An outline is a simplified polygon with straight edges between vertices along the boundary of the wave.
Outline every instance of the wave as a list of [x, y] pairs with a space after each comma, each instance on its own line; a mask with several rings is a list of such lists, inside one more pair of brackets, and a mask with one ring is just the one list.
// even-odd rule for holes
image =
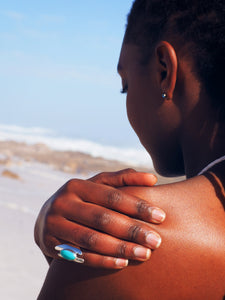
[[44, 128], [36, 127], [28, 127], [30, 128], [14, 125], [8, 125], [0, 124], [0, 141], [10, 141], [24, 142], [28, 144], [33, 144], [42, 143], [46, 145], [52, 149], [60, 151], [77, 151], [89, 154], [95, 157], [102, 157], [106, 159], [115, 160], [130, 164], [132, 166], [143, 166], [152, 167], [152, 162], [147, 152], [142, 148], [126, 148], [104, 145], [91, 141], [83, 139], [79, 139], [69, 138], [59, 136], [52, 130]]
[[28, 128], [15, 125], [10, 125], [0, 124], [0, 132], [11, 133], [31, 134], [51, 134], [55, 132], [52, 130], [39, 127], [32, 127]]

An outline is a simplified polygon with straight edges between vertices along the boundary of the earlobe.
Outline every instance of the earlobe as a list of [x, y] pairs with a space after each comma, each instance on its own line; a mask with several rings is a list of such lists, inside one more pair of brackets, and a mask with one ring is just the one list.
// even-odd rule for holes
[[169, 43], [165, 41], [160, 41], [162, 42], [158, 43], [155, 49], [156, 60], [157, 64], [158, 76], [158, 80], [161, 94], [163, 99], [167, 99], [168, 100], [173, 99], [173, 94], [175, 89], [177, 77], [177, 56], [175, 51], [172, 45]]
[[168, 100], [169, 100], [168, 96], [166, 92], [162, 92], [162, 98]]

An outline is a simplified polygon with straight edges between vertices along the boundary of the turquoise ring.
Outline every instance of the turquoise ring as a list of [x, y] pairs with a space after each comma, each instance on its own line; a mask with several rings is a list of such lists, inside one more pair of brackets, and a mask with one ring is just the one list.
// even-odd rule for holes
[[69, 261], [74, 261], [80, 263], [84, 263], [84, 259], [76, 256], [78, 255], [82, 255], [82, 251], [79, 249], [66, 244], [61, 244], [63, 245], [57, 245], [55, 248], [55, 250], [60, 251], [58, 254], [58, 256], [65, 259]]

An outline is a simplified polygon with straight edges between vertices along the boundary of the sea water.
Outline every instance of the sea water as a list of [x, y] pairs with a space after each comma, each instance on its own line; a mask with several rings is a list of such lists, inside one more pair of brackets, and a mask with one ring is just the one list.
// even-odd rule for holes
[[10, 125], [0, 124], [0, 141], [10, 141], [23, 142], [29, 144], [33, 144], [42, 143], [46, 145], [52, 149], [60, 151], [76, 151], [89, 154], [95, 157], [102, 157], [106, 159], [117, 160], [128, 164], [132, 166], [141, 166], [152, 167], [152, 162], [150, 157], [146, 151], [138, 145], [135, 147], [122, 147], [111, 145], [104, 145], [87, 139], [75, 138], [66, 137], [58, 135], [55, 131], [45, 128], [35, 127], [25, 127], [14, 125]]

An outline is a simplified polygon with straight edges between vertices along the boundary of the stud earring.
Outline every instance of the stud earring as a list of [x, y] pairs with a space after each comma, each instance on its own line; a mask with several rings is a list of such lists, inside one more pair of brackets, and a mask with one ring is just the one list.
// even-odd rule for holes
[[167, 93], [165, 92], [162, 93], [162, 98], [165, 99], [167, 98]]

